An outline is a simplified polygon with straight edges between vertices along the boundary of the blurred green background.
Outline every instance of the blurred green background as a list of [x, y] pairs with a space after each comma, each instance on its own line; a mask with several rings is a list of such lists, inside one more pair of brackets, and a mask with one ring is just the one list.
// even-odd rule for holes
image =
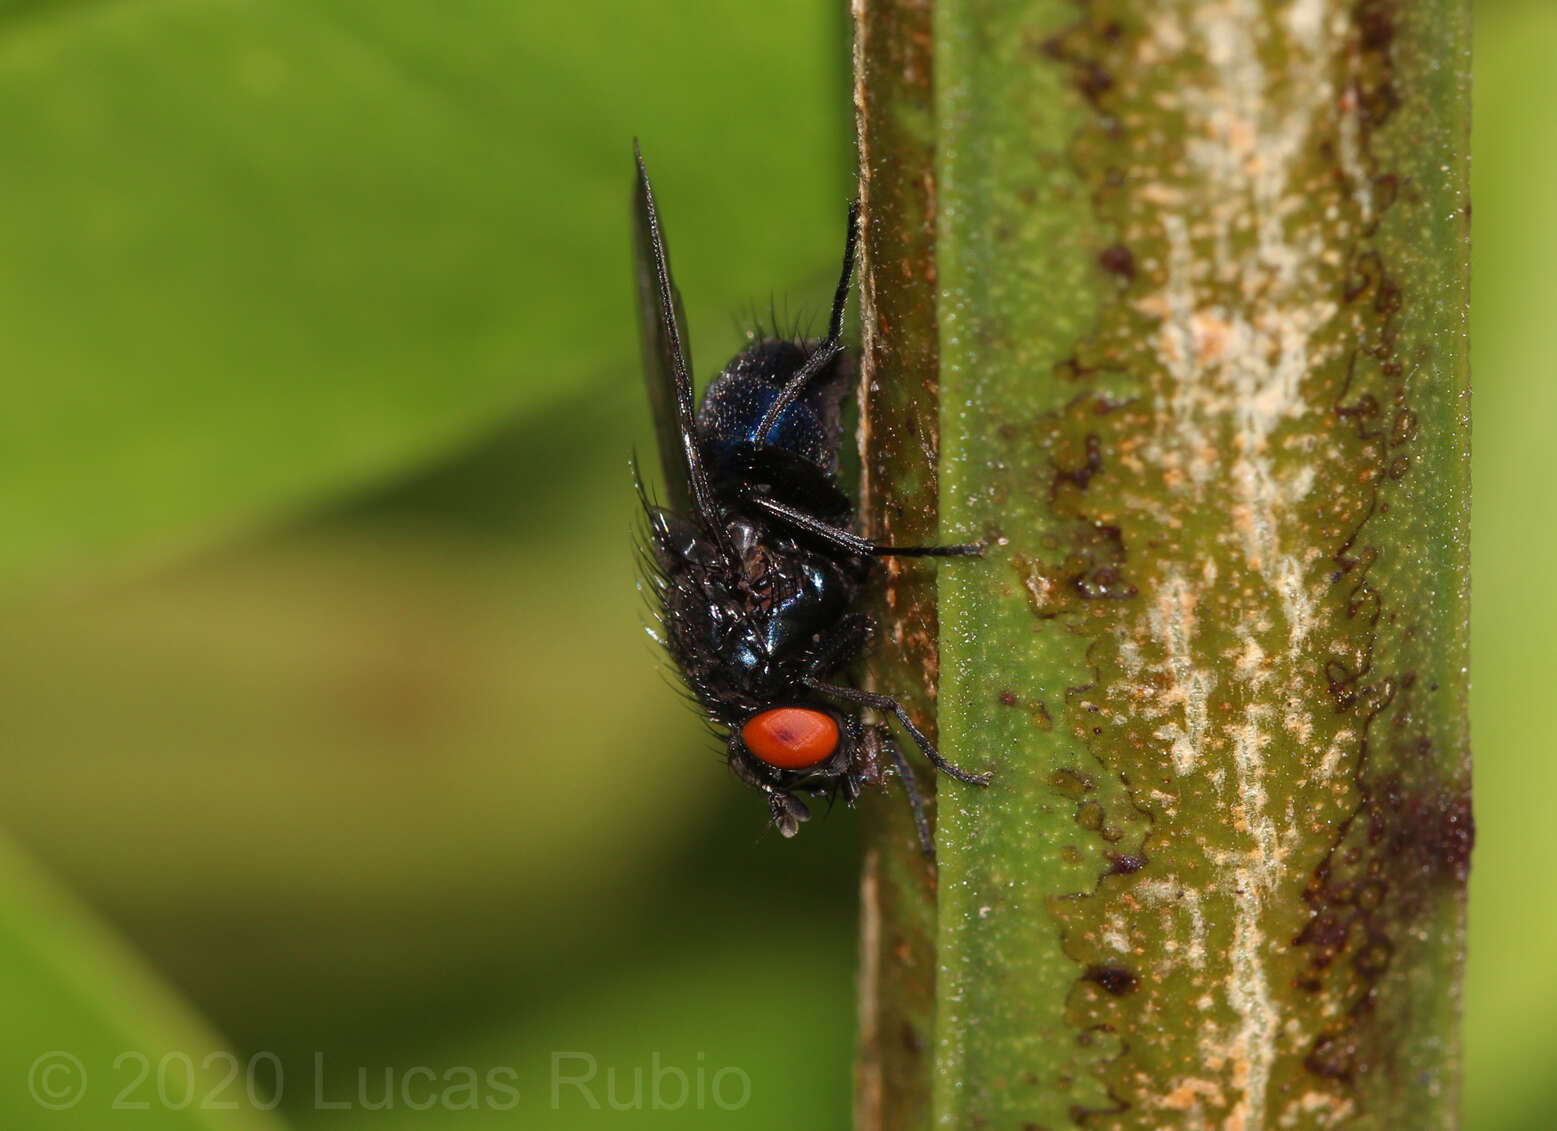
[[[641, 628], [628, 537], [634, 503], [625, 460], [651, 444], [637, 366], [626, 223], [631, 138], [641, 137], [662, 200], [703, 374], [732, 352], [754, 310], [822, 321], [852, 154], [843, 5], [807, 0], [776, 13], [729, 3], [535, 5], [394, 0], [0, 0], [0, 333], [7, 409], [0, 417], [0, 829], [0, 1128], [848, 1126], [853, 1031], [855, 825], [842, 813], [781, 845], [664, 679]], [[1467, 1128], [1550, 1128], [1557, 1105], [1557, 904], [1544, 864], [1557, 853], [1557, 758], [1534, 704], [1557, 672], [1557, 559], [1547, 435], [1557, 414], [1557, 351], [1550, 331], [1557, 256], [1556, 6], [1548, 0], [1477, 0], [1475, 138], [1475, 726], [1478, 816], [1467, 1006]], [[553, 1056], [562, 1074], [590, 1079], [552, 1096]]]

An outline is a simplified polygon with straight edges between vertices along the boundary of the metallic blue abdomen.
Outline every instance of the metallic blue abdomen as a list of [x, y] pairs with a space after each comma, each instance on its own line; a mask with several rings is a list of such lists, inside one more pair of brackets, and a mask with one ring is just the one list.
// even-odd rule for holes
[[760, 339], [746, 347], [707, 388], [698, 416], [698, 433], [711, 473], [716, 479], [741, 475], [748, 464], [751, 447], [764, 444], [790, 452], [830, 477], [836, 473], [845, 365], [837, 363], [816, 377], [803, 394], [787, 407], [765, 436], [756, 435], [762, 419], [785, 384], [809, 356], [816, 343], [777, 339]]

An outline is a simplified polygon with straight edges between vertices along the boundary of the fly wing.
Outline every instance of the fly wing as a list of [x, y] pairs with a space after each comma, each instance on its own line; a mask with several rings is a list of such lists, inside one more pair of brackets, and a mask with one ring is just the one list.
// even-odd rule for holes
[[682, 514], [703, 513], [707, 498], [697, 449], [693, 411], [693, 389], [684, 311], [674, 282], [651, 188], [641, 153], [634, 144], [637, 172], [635, 184], [633, 218], [635, 264], [641, 342], [645, 374], [663, 471], [669, 508]]

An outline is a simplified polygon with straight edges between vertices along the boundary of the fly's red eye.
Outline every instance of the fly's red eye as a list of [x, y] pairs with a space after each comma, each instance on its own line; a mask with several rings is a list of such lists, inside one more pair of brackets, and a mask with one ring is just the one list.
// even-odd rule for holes
[[839, 743], [839, 728], [834, 718], [823, 711], [796, 707], [785, 707], [765, 711], [751, 718], [742, 727], [741, 736], [746, 746], [757, 758], [774, 767], [784, 769], [802, 769], [822, 761], [834, 753]]

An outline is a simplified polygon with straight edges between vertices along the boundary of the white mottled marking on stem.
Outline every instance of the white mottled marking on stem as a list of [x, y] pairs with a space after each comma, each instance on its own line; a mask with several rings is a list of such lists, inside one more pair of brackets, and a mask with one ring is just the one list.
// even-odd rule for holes
[[[1241, 847], [1213, 855], [1218, 891], [1232, 911], [1231, 963], [1220, 992], [1234, 1015], [1233, 1024], [1208, 1028], [1207, 1063], [1227, 1064], [1238, 1095], [1222, 1126], [1246, 1130], [1266, 1125], [1279, 1022], [1268, 979], [1274, 941], [1263, 919], [1297, 835], [1290, 798], [1270, 798], [1268, 752], [1304, 743], [1316, 728], [1303, 697], [1270, 700], [1312, 678], [1315, 660], [1307, 651], [1328, 581], [1296, 525], [1296, 513], [1317, 484], [1314, 466], [1275, 458], [1291, 429], [1322, 408], [1304, 400], [1302, 385], [1336, 356], [1334, 269], [1324, 254], [1327, 238], [1309, 215], [1305, 165], [1317, 131], [1340, 131], [1341, 160], [1364, 218], [1369, 214], [1355, 108], [1337, 97], [1331, 67], [1347, 17], [1332, 0], [1293, 0], [1273, 22], [1259, 0], [1202, 0], [1187, 4], [1180, 19], [1155, 20], [1143, 51], [1154, 61], [1191, 51], [1209, 68], [1208, 80], [1166, 93], [1161, 104], [1183, 113], [1186, 164], [1175, 167], [1170, 183], [1143, 185], [1140, 199], [1160, 207], [1156, 219], [1167, 250], [1158, 288], [1136, 299], [1138, 309], [1155, 319], [1157, 429], [1142, 454], [1197, 516], [1197, 540], [1164, 570], [1131, 635], [1161, 650], [1156, 664], [1138, 651], [1122, 657], [1138, 691], [1148, 717], [1168, 716], [1154, 731], [1179, 778], [1201, 774], [1228, 794]], [[1315, 776], [1326, 782], [1342, 770], [1343, 751], [1298, 748]], [[1214, 582], [1195, 568], [1217, 554], [1233, 574]], [[1231, 646], [1211, 641], [1236, 624], [1241, 641]], [[1185, 1104], [1202, 1093], [1187, 1083], [1175, 1096]], [[1265, 60], [1280, 58], [1281, 73], [1269, 73]], [[1243, 704], [1223, 716], [1220, 704]]]
[[1215, 685], [1215, 673], [1197, 665], [1193, 650], [1196, 621], [1196, 590], [1182, 577], [1175, 573], [1165, 578], [1156, 602], [1148, 612], [1151, 633], [1165, 652], [1164, 669], [1169, 681], [1159, 700], [1158, 711], [1182, 707], [1182, 721], [1172, 721], [1159, 728], [1156, 735], [1169, 741], [1175, 771], [1182, 777], [1195, 771], [1199, 763], [1209, 724], [1209, 696]]

